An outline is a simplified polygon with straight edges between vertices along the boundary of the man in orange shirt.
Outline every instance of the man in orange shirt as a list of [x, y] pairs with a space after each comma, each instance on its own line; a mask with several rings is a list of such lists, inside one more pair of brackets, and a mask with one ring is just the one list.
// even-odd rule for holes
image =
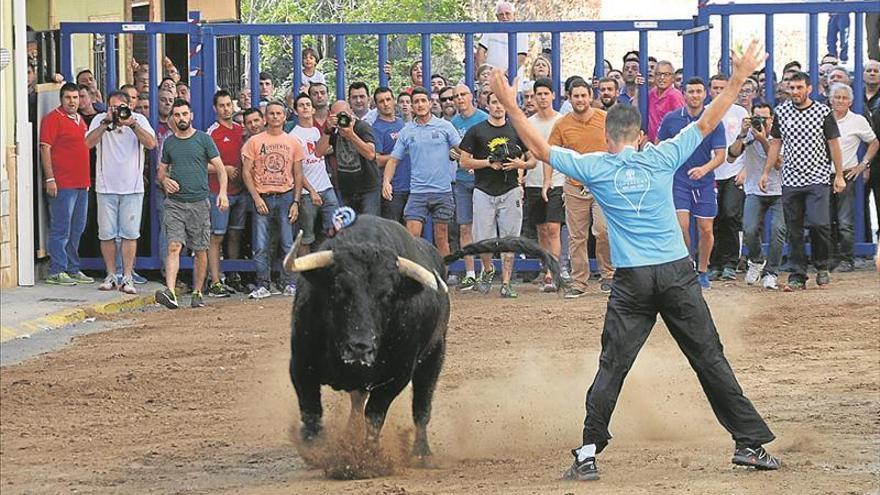
[[[566, 298], [577, 298], [585, 295], [590, 272], [587, 245], [588, 233], [592, 227], [592, 232], [596, 239], [596, 256], [602, 276], [600, 287], [603, 292], [610, 292], [613, 275], [606, 224], [599, 206], [587, 188], [572, 178], [567, 178], [563, 188], [565, 199], [566, 221], [569, 231], [569, 247], [573, 284], [565, 293]], [[552, 130], [549, 139], [549, 145], [563, 147], [582, 153], [607, 151], [605, 136], [605, 120], [606, 112], [592, 107], [592, 88], [583, 80], [575, 80], [570, 86], [570, 100], [573, 110], [558, 120]]]
[[[273, 260], [269, 260], [269, 222], [277, 224], [281, 246], [276, 252], [282, 257], [289, 252], [293, 244], [293, 232], [292, 225], [298, 218], [303, 179], [302, 161], [305, 155], [300, 140], [282, 131], [287, 116], [285, 106], [277, 101], [270, 101], [266, 107], [266, 130], [249, 138], [242, 150], [243, 169], [242, 178], [254, 201], [253, 242], [253, 253], [257, 274], [257, 286], [250, 294], [249, 298], [258, 299], [269, 297], [270, 272]], [[285, 286], [284, 295], [294, 295], [296, 289], [292, 278], [281, 281]], [[281, 277], [290, 277], [285, 271]]]

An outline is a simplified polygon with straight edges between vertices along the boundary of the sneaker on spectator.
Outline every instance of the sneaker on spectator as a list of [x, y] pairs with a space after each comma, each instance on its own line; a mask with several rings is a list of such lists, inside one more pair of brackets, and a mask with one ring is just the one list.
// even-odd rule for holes
[[103, 282], [97, 288], [102, 291], [107, 291], [114, 290], [118, 289], [119, 283], [115, 274], [108, 274], [105, 278]]
[[249, 293], [249, 298], [254, 299], [262, 299], [270, 297], [272, 295], [269, 290], [265, 287], [259, 284], [254, 290]]
[[587, 294], [586, 291], [576, 287], [570, 287], [565, 291], [564, 298], [567, 299], [574, 299], [579, 298]]
[[707, 276], [709, 281], [716, 280], [717, 280], [721, 277], [722, 273], [722, 271], [715, 268], [709, 268], [708, 272], [704, 272]]
[[194, 291], [191, 296], [191, 308], [198, 308], [205, 306], [202, 293], [201, 291]]
[[700, 285], [703, 290], [707, 290], [711, 289], [710, 272], [699, 272], [698, 277], [698, 281]]
[[138, 293], [134, 285], [133, 277], [124, 277], [121, 284], [119, 286], [119, 290], [124, 293], [132, 295]]
[[178, 309], [179, 307], [178, 301], [175, 292], [170, 289], [166, 288], [155, 291], [155, 298], [156, 302], [164, 306], [169, 309]]
[[550, 279], [545, 279], [542, 284], [539, 290], [543, 293], [554, 293], [558, 292], [558, 288], [554, 282]]
[[483, 294], [488, 294], [491, 289], [492, 282], [495, 276], [496, 270], [493, 268], [490, 272], [482, 271], [480, 275], [480, 279], [476, 286], [477, 290]]
[[60, 272], [60, 273], [47, 277], [46, 282], [48, 284], [64, 286], [73, 286], [77, 285], [77, 281], [64, 272]]
[[461, 282], [458, 287], [458, 290], [462, 292], [473, 291], [477, 284], [477, 280], [473, 277], [467, 275]]
[[778, 278], [776, 274], [767, 273], [762, 280], [762, 285], [765, 289], [772, 290], [778, 290]]
[[148, 280], [146, 278], [134, 271], [132, 271], [132, 279], [134, 284], [141, 285], [146, 284]]
[[721, 280], [730, 281], [736, 281], [736, 272], [734, 268], [726, 267], [722, 271], [720, 277]]
[[605, 279], [601, 279], [600, 282], [600, 291], [604, 293], [609, 293], [612, 291], [613, 281]]
[[230, 293], [222, 282], [216, 282], [209, 287], [207, 293], [209, 297], [221, 298], [230, 297]]
[[78, 272], [69, 274], [68, 275], [72, 280], [78, 284], [91, 284], [95, 282], [95, 279], [86, 275], [83, 272], [79, 271]]
[[830, 274], [828, 270], [819, 270], [816, 277], [816, 282], [818, 286], [823, 286], [829, 284], [831, 280]]
[[285, 286], [282, 286], [280, 282], [270, 282], [268, 288], [269, 291], [271, 295], [279, 295], [283, 294]]
[[244, 284], [242, 282], [241, 275], [237, 272], [231, 272], [226, 274], [225, 282], [226, 286], [233, 289], [237, 292], [246, 292]]
[[560, 277], [566, 285], [571, 284], [572, 280], [570, 273], [566, 270], [562, 269], [560, 273]]
[[760, 263], [758, 263], [748, 260], [748, 268], [745, 277], [745, 282], [749, 285], [753, 285], [758, 282], [761, 278], [761, 274], [763, 271], [763, 269], [766, 265], [766, 260]]
[[510, 283], [502, 284], [500, 293], [502, 298], [517, 298], [518, 294]]
[[285, 288], [283, 292], [284, 297], [285, 296], [295, 296], [296, 292], [296, 288], [297, 289], [295, 284], [291, 282]]
[[448, 287], [449, 286], [454, 286], [459, 284], [460, 280], [458, 276], [454, 274], [449, 274], [446, 281]]
[[806, 279], [801, 277], [792, 277], [790, 276], [786, 285], [784, 289], [785, 292], [793, 292], [798, 290], [802, 290], [806, 289]]
[[843, 273], [850, 272], [854, 271], [854, 264], [849, 261], [841, 261], [834, 271], [839, 273]]

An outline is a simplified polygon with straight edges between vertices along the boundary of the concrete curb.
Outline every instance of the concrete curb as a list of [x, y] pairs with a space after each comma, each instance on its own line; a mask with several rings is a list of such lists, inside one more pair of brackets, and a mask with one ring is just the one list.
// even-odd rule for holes
[[6, 342], [13, 339], [26, 337], [37, 332], [55, 329], [83, 321], [87, 318], [113, 314], [136, 309], [155, 303], [154, 293], [130, 297], [122, 297], [115, 300], [81, 306], [75, 308], [58, 311], [35, 319], [24, 321], [13, 326], [0, 326], [0, 343]]

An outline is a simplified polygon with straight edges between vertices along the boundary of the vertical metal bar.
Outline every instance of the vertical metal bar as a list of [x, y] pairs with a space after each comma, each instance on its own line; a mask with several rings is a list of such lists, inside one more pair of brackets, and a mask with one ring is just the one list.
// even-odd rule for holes
[[337, 64], [336, 71], [336, 96], [337, 100], [346, 100], [345, 87], [345, 40], [346, 38], [344, 34], [335, 34], [335, 51]]
[[301, 35], [294, 35], [292, 40], [293, 58], [293, 80], [292, 93], [294, 97], [298, 94], [303, 83], [303, 73], [302, 69], [303, 65], [302, 46]]
[[604, 32], [600, 31], [594, 32], [595, 38], [595, 59], [594, 76], [600, 78], [605, 77], [604, 54]]
[[772, 14], [765, 14], [765, 51], [769, 54], [765, 64], [764, 98], [771, 106], [775, 106], [775, 83], [774, 60], [774, 20]]
[[[161, 266], [161, 261], [159, 257], [159, 223], [158, 208], [160, 197], [157, 181], [157, 172], [159, 161], [159, 151], [158, 147], [150, 152], [151, 166], [149, 171], [150, 179], [150, 242], [149, 258]], [[158, 87], [157, 74], [157, 34], [147, 34], [147, 43], [148, 88], [151, 88], [149, 92], [150, 104], [150, 123], [157, 135], [159, 127], [158, 98], [158, 92], [151, 89]]]
[[73, 61], [72, 36], [62, 25], [61, 34], [61, 64], [60, 71], [66, 81], [73, 81], [74, 74], [73, 73]]
[[48, 71], [47, 77], [52, 77], [56, 73], [57, 61], [57, 55], [55, 49], [55, 31], [48, 31], [48, 42], [51, 48], [52, 49], [47, 50], [48, 54], [48, 59], [47, 63]]
[[518, 59], [517, 54], [517, 37], [518, 33], [514, 32], [507, 32], [508, 51], [508, 60], [507, 75], [509, 84], [513, 84], [516, 78], [518, 67], [517, 63]]
[[810, 13], [809, 18], [808, 45], [808, 51], [807, 55], [808, 61], [808, 69], [812, 86], [811, 97], [814, 99], [820, 96], [820, 89], [818, 75], [818, 64], [819, 60], [818, 51], [818, 13]]
[[[709, 76], [710, 38], [709, 30], [699, 32], [695, 35], [696, 39], [696, 48], [695, 52], [696, 58], [696, 75], [708, 81]], [[700, 6], [697, 17], [697, 26], [709, 26], [710, 18], [705, 9]], [[647, 73], [644, 74], [647, 78]]]
[[35, 70], [36, 72], [36, 83], [44, 83], [48, 81], [49, 76], [44, 69], [46, 65], [44, 55], [47, 51], [45, 45], [45, 33], [39, 32], [35, 34], [35, 38], [38, 49], [37, 50], [37, 57]]
[[861, 13], [855, 13], [855, 38], [853, 59], [854, 61], [854, 75], [853, 88], [854, 96], [853, 111], [858, 114], [862, 114], [864, 107], [864, 97], [865, 91], [863, 78], [864, 74], [863, 43], [865, 39], [864, 30], [864, 20], [865, 16]]
[[203, 91], [202, 106], [203, 121], [205, 129], [213, 123], [216, 117], [213, 105], [213, 95], [217, 91], [218, 87], [216, 80], [216, 40], [213, 29], [210, 25], [203, 26], [202, 39], [203, 46], [202, 55], [202, 87]]
[[465, 84], [471, 87], [476, 87], [474, 60], [474, 46], [473, 33], [464, 33], [464, 52], [465, 57], [464, 61], [465, 65]]
[[421, 36], [421, 50], [423, 87], [430, 89], [430, 82], [432, 74], [431, 61], [431, 33], [423, 33]]
[[118, 89], [117, 82], [117, 71], [116, 48], [116, 34], [109, 33], [105, 35], [105, 54], [106, 76], [104, 92], [105, 99], [108, 94]]
[[200, 129], [205, 129], [207, 125], [202, 105], [204, 102], [204, 78], [200, 73], [204, 69], [203, 58], [203, 54], [202, 33], [200, 23], [200, 12], [191, 10], [188, 14], [188, 37], [189, 55], [187, 63], [188, 79], [191, 95], [191, 102], [195, 102], [194, 104], [193, 127]]
[[388, 62], [388, 41], [387, 34], [378, 34], [378, 61], [379, 85], [385, 87], [389, 86], [388, 76], [385, 72], [385, 66]]
[[561, 53], [562, 49], [561, 44], [561, 33], [555, 31], [551, 33], [551, 63], [552, 67], [551, 74], [555, 96], [554, 101], [554, 107], [556, 110], [560, 110], [562, 99], [562, 94], [564, 90], [561, 86], [561, 73], [562, 69], [561, 58]]
[[694, 35], [684, 35], [682, 38], [683, 80], [686, 81], [695, 74], [694, 63]]
[[719, 71], [721, 73], [729, 75], [731, 71], [730, 68], [730, 36], [729, 15], [721, 15], [721, 65]]
[[250, 35], [249, 40], [250, 66], [250, 75], [249, 80], [251, 95], [251, 107], [258, 108], [260, 95], [259, 88], [260, 60], [260, 41], [258, 35]]
[[647, 131], [648, 127], [648, 86], [647, 82], [648, 74], [648, 31], [644, 30], [639, 30], [640, 73], [644, 76], [646, 83], [639, 87], [639, 94], [638, 101], [639, 111], [642, 116], [642, 129]]

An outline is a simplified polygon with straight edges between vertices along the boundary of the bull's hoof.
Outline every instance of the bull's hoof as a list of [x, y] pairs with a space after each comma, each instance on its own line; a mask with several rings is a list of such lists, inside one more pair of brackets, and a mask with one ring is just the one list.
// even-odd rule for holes
[[410, 461], [410, 467], [421, 469], [435, 469], [438, 467], [433, 456], [429, 453], [430, 454], [422, 456], [418, 455], [413, 455]]
[[318, 440], [321, 436], [322, 428], [320, 424], [316, 425], [304, 424], [300, 431], [300, 435], [301, 439], [304, 443], [309, 444], [313, 443]]

